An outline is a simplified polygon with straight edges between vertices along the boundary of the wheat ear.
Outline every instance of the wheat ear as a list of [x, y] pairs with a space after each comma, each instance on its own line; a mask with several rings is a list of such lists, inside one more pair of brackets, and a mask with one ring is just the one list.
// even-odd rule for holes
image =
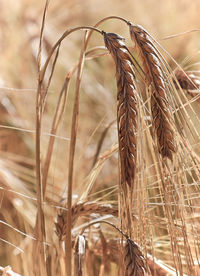
[[173, 130], [171, 124], [171, 117], [168, 100], [167, 101], [166, 88], [163, 73], [159, 57], [149, 35], [143, 28], [139, 26], [133, 25], [129, 23], [130, 28], [130, 32], [131, 38], [136, 45], [140, 52], [141, 57], [143, 62], [143, 69], [145, 74], [147, 86], [151, 85], [152, 89], [151, 98], [151, 108], [153, 119], [153, 123], [156, 135], [157, 135], [158, 147], [159, 151], [163, 158], [167, 157], [172, 160], [172, 154], [175, 150]]
[[127, 238], [124, 250], [124, 256], [125, 272], [125, 276], [141, 276], [148, 275], [147, 270], [146, 262], [144, 257], [138, 246], [135, 242], [128, 238]]
[[[109, 204], [104, 204], [96, 202], [86, 202], [82, 203], [78, 203], [72, 206], [72, 226], [75, 224], [78, 217], [84, 216], [92, 214], [99, 214], [103, 215], [107, 214], [115, 216], [118, 216], [118, 210], [116, 206]], [[66, 234], [67, 214], [67, 210], [63, 210], [57, 215], [57, 220], [55, 224], [56, 229], [56, 233], [59, 239], [59, 240], [63, 240]]]
[[137, 113], [136, 90], [134, 82], [135, 77], [133, 69], [133, 65], [129, 55], [128, 50], [124, 42], [124, 38], [116, 34], [112, 33], [104, 33], [105, 44], [114, 59], [116, 67], [116, 76], [118, 93], [117, 94], [118, 103], [117, 114], [119, 145], [119, 150], [121, 165], [122, 183], [126, 182], [131, 187], [134, 180], [135, 173], [136, 157], [137, 152], [136, 150], [137, 144], [136, 140], [137, 124]]

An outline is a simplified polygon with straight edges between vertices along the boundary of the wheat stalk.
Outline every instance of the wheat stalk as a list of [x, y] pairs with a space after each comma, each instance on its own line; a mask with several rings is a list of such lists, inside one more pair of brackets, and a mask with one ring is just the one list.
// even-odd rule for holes
[[161, 65], [159, 56], [158, 55], [149, 35], [142, 27], [133, 25], [129, 23], [130, 28], [130, 32], [131, 38], [138, 48], [143, 62], [143, 69], [146, 78], [146, 82], [148, 89], [151, 84], [152, 91], [151, 96], [151, 108], [153, 119], [153, 123], [155, 131], [157, 138], [158, 149], [163, 158], [167, 157], [172, 160], [172, 154], [175, 150], [174, 137], [171, 122], [172, 121], [169, 106], [166, 93], [166, 87]]
[[81, 235], [78, 235], [75, 242], [75, 246], [74, 246], [75, 251], [74, 270], [74, 275], [81, 276], [83, 275], [83, 267], [85, 254], [85, 250], [86, 244], [85, 237]]
[[120, 36], [116, 34], [112, 33], [104, 33], [105, 44], [114, 59], [116, 67], [116, 76], [118, 93], [117, 94], [118, 103], [117, 114], [118, 129], [119, 145], [119, 149], [121, 165], [122, 183], [126, 182], [130, 187], [134, 181], [137, 149], [136, 133], [137, 131], [137, 121], [136, 90], [134, 82], [135, 77], [133, 69], [133, 65], [129, 55], [127, 47], [125, 46], [124, 39]]

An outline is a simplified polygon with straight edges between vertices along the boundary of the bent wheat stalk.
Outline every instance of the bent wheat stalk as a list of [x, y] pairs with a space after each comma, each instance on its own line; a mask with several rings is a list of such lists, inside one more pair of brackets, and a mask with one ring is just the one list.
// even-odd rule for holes
[[116, 34], [112, 33], [107, 33], [103, 32], [104, 36], [105, 44], [114, 59], [116, 67], [116, 76], [118, 93], [117, 94], [118, 103], [117, 114], [118, 132], [119, 146], [119, 150], [121, 166], [122, 184], [126, 182], [131, 188], [134, 180], [135, 172], [136, 159], [137, 149], [136, 151], [137, 143], [136, 139], [137, 125], [137, 113], [136, 90], [134, 82], [135, 78], [133, 69], [133, 65], [129, 55], [128, 50], [124, 42], [124, 38]]
[[162, 70], [160, 59], [154, 46], [148, 34], [142, 27], [134, 25], [129, 23], [130, 28], [130, 32], [131, 38], [136, 45], [139, 50], [142, 59], [143, 65], [143, 70], [145, 74], [147, 87], [151, 86], [152, 90], [151, 97], [151, 108], [153, 119], [153, 123], [155, 131], [157, 138], [158, 149], [163, 158], [167, 157], [172, 160], [172, 153], [175, 152], [175, 148], [173, 131], [171, 123], [171, 116], [169, 108], [169, 104], [167, 98], [166, 91], [166, 87]]

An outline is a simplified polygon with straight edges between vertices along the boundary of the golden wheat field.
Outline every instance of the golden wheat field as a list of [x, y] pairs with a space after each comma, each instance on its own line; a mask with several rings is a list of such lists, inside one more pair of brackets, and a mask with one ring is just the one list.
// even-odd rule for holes
[[178, 275], [196, 276], [200, 275], [200, 99], [200, 24], [199, 18], [200, 2], [196, 0], [142, 0], [115, 1], [111, 0], [59, 0], [55, 1], [23, 0], [0, 0], [0, 191], [0, 275], [7, 276], [139, 276], [150, 275], [157, 276]]

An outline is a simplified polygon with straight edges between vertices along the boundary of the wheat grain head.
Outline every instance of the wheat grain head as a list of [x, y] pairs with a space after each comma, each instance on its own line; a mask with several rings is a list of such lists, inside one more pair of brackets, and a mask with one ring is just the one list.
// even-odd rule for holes
[[129, 55], [127, 47], [125, 46], [124, 39], [120, 36], [114, 33], [104, 33], [105, 44], [114, 59], [116, 67], [116, 76], [118, 93], [117, 94], [118, 103], [117, 114], [118, 129], [119, 145], [119, 150], [121, 165], [122, 183], [126, 182], [131, 187], [134, 180], [137, 152], [137, 143], [136, 139], [137, 127], [137, 111], [136, 90], [134, 81], [135, 77], [133, 69], [133, 65]]
[[146, 264], [145, 259], [137, 244], [131, 240], [132, 239], [127, 238], [124, 250], [124, 256], [125, 272], [125, 276], [141, 276], [148, 275], [147, 272], [147, 268]]
[[161, 65], [159, 57], [151, 39], [147, 32], [141, 27], [129, 23], [130, 28], [130, 32], [131, 38], [136, 45], [140, 52], [141, 57], [143, 62], [143, 68], [145, 75], [147, 88], [151, 87], [151, 108], [153, 119], [153, 123], [155, 131], [157, 137], [157, 141], [158, 149], [163, 158], [167, 157], [172, 160], [172, 153], [175, 152], [174, 133], [173, 135], [172, 120], [169, 105], [166, 93], [166, 87]]
[[[110, 204], [106, 204], [95, 202], [84, 202], [82, 203], [78, 203], [72, 206], [72, 225], [73, 227], [79, 217], [84, 216], [88, 216], [95, 213], [96, 214], [104, 215], [109, 214], [114, 216], [118, 216], [118, 210], [116, 206]], [[56, 229], [56, 233], [59, 239], [59, 240], [63, 240], [66, 235], [67, 214], [67, 210], [62, 210], [62, 211], [58, 213], [55, 225]]]

